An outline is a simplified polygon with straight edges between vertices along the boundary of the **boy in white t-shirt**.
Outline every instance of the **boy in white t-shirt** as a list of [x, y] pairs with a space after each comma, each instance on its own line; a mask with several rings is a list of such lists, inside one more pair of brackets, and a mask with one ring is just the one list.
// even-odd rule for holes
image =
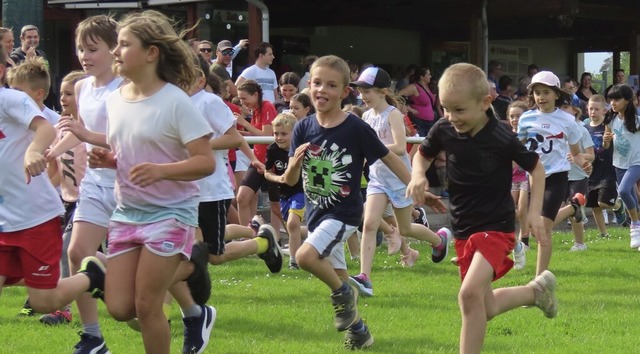
[[45, 106], [44, 102], [47, 97], [50, 90], [51, 80], [46, 61], [41, 56], [29, 61], [26, 61], [10, 70], [7, 74], [7, 81], [11, 88], [24, 92], [35, 101], [38, 107], [42, 110], [43, 116], [49, 123], [53, 125], [57, 124], [60, 118], [59, 114]]

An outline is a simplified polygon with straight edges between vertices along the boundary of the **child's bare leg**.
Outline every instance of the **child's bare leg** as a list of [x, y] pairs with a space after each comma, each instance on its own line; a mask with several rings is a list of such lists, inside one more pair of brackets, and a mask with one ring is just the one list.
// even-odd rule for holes
[[546, 233], [549, 241], [543, 244], [538, 237], [538, 251], [536, 267], [536, 275], [540, 275], [543, 271], [548, 269], [550, 262], [552, 251], [552, 239], [551, 234], [554, 223], [554, 221], [546, 217], [543, 217], [543, 221]]
[[607, 230], [606, 226], [604, 222], [603, 212], [603, 208], [599, 207], [593, 207], [592, 210], [594, 220], [598, 228], [601, 235], [605, 235], [607, 234]]
[[372, 268], [373, 258], [375, 253], [376, 243], [376, 236], [383, 214], [388, 202], [388, 197], [384, 194], [374, 194], [367, 197], [367, 202], [365, 205], [363, 228], [360, 253], [361, 263], [360, 271], [370, 277]]
[[336, 291], [342, 286], [343, 282], [337, 274], [329, 261], [325, 258], [320, 258], [320, 255], [316, 249], [311, 245], [307, 243], [303, 243], [297, 252], [297, 259], [298, 264], [302, 269], [311, 273], [328, 286], [332, 291]]
[[347, 245], [352, 259], [358, 259], [360, 256], [360, 241], [358, 237], [357, 232], [354, 232], [347, 240]]
[[299, 216], [295, 214], [290, 211], [288, 217], [286, 225], [289, 238], [289, 250], [292, 263], [296, 263], [295, 260], [295, 255], [301, 244], [301, 224], [302, 222]]

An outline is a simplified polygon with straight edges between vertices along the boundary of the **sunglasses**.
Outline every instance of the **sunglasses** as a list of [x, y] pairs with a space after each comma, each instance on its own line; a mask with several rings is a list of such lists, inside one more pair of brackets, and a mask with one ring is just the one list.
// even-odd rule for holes
[[213, 51], [213, 49], [211, 48], [200, 48], [199, 51], [201, 52], [205, 52], [209, 53]]
[[232, 56], [234, 54], [234, 50], [232, 49], [228, 49], [220, 52], [224, 56]]

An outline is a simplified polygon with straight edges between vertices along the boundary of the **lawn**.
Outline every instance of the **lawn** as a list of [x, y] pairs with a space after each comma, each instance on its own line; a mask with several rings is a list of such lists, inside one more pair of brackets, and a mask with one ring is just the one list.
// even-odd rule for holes
[[[558, 279], [559, 316], [553, 320], [546, 319], [537, 308], [518, 309], [497, 317], [489, 323], [484, 353], [629, 353], [638, 351], [638, 325], [640, 282], [636, 274], [640, 252], [629, 248], [628, 229], [611, 227], [609, 239], [598, 238], [596, 229], [587, 230], [588, 251], [577, 253], [567, 252], [573, 241], [571, 234], [565, 232], [553, 233], [554, 251], [551, 267]], [[334, 330], [328, 289], [306, 272], [283, 269], [281, 274], [270, 275], [260, 259], [254, 257], [210, 268], [213, 284], [213, 293], [210, 303], [218, 309], [218, 316], [207, 353], [341, 353], [343, 335]], [[360, 298], [359, 307], [375, 339], [374, 345], [367, 351], [377, 353], [457, 353], [460, 321], [457, 299], [459, 280], [457, 268], [447, 261], [437, 265], [431, 263], [427, 244], [413, 243], [422, 255], [413, 269], [400, 268], [398, 256], [387, 256], [384, 247], [378, 248], [373, 275], [375, 296], [370, 298]], [[72, 353], [81, 325], [76, 317], [71, 325], [46, 327], [33, 318], [16, 318], [25, 296], [24, 288], [6, 288], [0, 298], [0, 353]], [[140, 334], [109, 318], [104, 307], [100, 303], [101, 325], [111, 353], [141, 353], [143, 349]], [[536, 251], [528, 251], [528, 263], [523, 271], [511, 271], [494, 286], [524, 285], [534, 275]], [[179, 308], [174, 304], [171, 320], [172, 340], [172, 353], [179, 353], [182, 345], [182, 329]], [[350, 260], [349, 265], [352, 274], [357, 273], [358, 264]]]

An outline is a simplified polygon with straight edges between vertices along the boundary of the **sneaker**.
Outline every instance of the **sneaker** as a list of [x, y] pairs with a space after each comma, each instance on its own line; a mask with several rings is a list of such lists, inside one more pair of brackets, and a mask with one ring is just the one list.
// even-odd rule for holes
[[216, 309], [212, 306], [200, 305], [202, 309], [202, 314], [198, 317], [191, 317], [183, 318], [184, 328], [184, 342], [182, 352], [184, 354], [199, 354], [204, 352], [208, 344], [213, 327], [216, 319], [217, 313]]
[[363, 332], [357, 332], [350, 329], [346, 332], [344, 344], [346, 349], [350, 350], [361, 349], [369, 347], [375, 342], [367, 326], [365, 325]]
[[618, 209], [614, 209], [614, 213], [616, 220], [616, 224], [621, 225], [625, 222], [626, 218], [626, 215], [624, 203], [622, 202], [621, 198], [618, 197], [615, 202], [614, 205], [619, 205]]
[[382, 231], [378, 230], [376, 234], [376, 247], [378, 247], [383, 243], [384, 237], [384, 233]]
[[88, 276], [90, 281], [90, 285], [87, 292], [91, 293], [92, 298], [98, 298], [104, 301], [104, 284], [105, 280], [106, 268], [102, 261], [96, 257], [90, 256], [83, 259], [78, 273], [82, 273]]
[[451, 231], [447, 228], [443, 227], [437, 231], [437, 235], [441, 238], [441, 243], [437, 246], [432, 246], [432, 261], [435, 263], [440, 263], [444, 259], [445, 259], [448, 253], [449, 247], [449, 241], [452, 237]]
[[585, 209], [584, 207], [586, 203], [586, 200], [583, 194], [577, 192], [571, 200], [571, 205], [575, 208], [575, 212], [573, 216], [575, 218], [576, 222], [581, 222], [586, 219]]
[[335, 315], [334, 323], [337, 330], [341, 332], [346, 330], [360, 319], [357, 308], [357, 295], [358, 293], [356, 289], [350, 285], [347, 285], [347, 290], [341, 293], [331, 295], [331, 299]]
[[72, 320], [72, 314], [70, 310], [58, 310], [52, 313], [43, 315], [38, 319], [42, 324], [50, 325], [69, 324]]
[[604, 220], [604, 224], [607, 225], [609, 224], [609, 215], [606, 209], [602, 209], [603, 218]]
[[23, 306], [20, 311], [17, 315], [17, 317], [33, 317], [36, 313], [33, 309], [29, 303], [28, 298], [23, 305]]
[[515, 247], [512, 253], [514, 264], [513, 268], [516, 270], [520, 270], [524, 269], [526, 262], [526, 252], [524, 243], [520, 241], [517, 242], [520, 244], [520, 251], [518, 252], [515, 251]]
[[640, 246], [640, 225], [636, 225], [632, 224], [630, 227], [630, 247], [633, 248], [639, 248]]
[[279, 246], [275, 238], [276, 233], [272, 226], [265, 224], [266, 225], [261, 225], [257, 234], [257, 237], [263, 238], [267, 240], [269, 244], [267, 250], [263, 253], [258, 255], [266, 264], [269, 269], [272, 273], [276, 273], [280, 272], [283, 263], [283, 259], [281, 251]]
[[587, 250], [587, 246], [584, 244], [574, 243], [574, 244], [570, 249], [569, 251], [572, 252], [578, 252], [585, 251]]
[[255, 215], [251, 220], [248, 226], [255, 232], [253, 233], [257, 235], [258, 232], [260, 227], [261, 226], [266, 223], [265, 222], [264, 219], [259, 215]]
[[428, 228], [430, 227], [429, 224], [429, 223], [425, 209], [421, 207], [415, 207], [414, 209], [418, 211], [419, 215], [415, 220], [414, 218], [414, 223], [422, 224]]
[[601, 233], [599, 236], [602, 238], [610, 238], [611, 236], [610, 234], [606, 233]]
[[401, 265], [404, 267], [410, 268], [414, 266], [415, 262], [419, 257], [419, 251], [409, 248], [409, 253], [406, 255], [402, 255], [401, 258]]
[[451, 264], [455, 266], [459, 266], [458, 259], [458, 257], [452, 257], [450, 260]]
[[193, 244], [190, 261], [195, 266], [193, 271], [186, 280], [192, 297], [195, 303], [199, 305], [205, 305], [211, 294], [211, 282], [208, 267], [208, 262], [209, 252], [203, 243], [199, 242]]
[[387, 241], [388, 245], [388, 255], [393, 255], [399, 252], [401, 247], [402, 241], [398, 228], [392, 226], [392, 233], [390, 234], [385, 234], [384, 236]]
[[300, 269], [297, 263], [290, 263], [288, 267], [289, 270], [298, 270]]
[[80, 341], [74, 346], [74, 354], [109, 354], [109, 351], [107, 347], [103, 337], [98, 337], [83, 333], [79, 332], [80, 337]]
[[361, 293], [363, 297], [368, 297], [373, 296], [373, 292], [372, 285], [368, 278], [365, 274], [362, 273], [356, 276], [349, 276], [349, 283], [358, 289], [359, 293]]
[[527, 285], [534, 289], [535, 300], [534, 305], [541, 309], [547, 318], [553, 318], [557, 316], [557, 300], [555, 296], [556, 278], [552, 272], [545, 270]]

